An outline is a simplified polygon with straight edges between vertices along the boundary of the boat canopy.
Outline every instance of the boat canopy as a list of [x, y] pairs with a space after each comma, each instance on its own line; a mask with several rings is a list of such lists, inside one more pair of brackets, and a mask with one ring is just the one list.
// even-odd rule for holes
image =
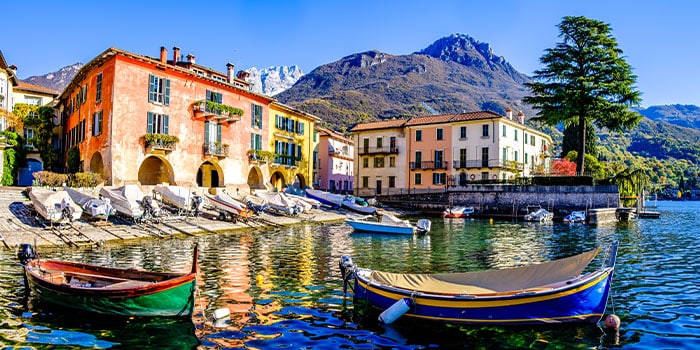
[[433, 294], [488, 294], [518, 291], [542, 286], [578, 277], [598, 253], [600, 248], [574, 256], [532, 265], [506, 269], [492, 270], [458, 273], [434, 274], [402, 274], [376, 271], [372, 271], [369, 277], [371, 281], [398, 288]]

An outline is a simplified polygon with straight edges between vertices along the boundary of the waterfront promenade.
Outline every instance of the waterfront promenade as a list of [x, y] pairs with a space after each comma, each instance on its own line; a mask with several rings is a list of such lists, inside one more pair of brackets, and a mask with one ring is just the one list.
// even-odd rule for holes
[[105, 243], [143, 239], [160, 239], [183, 235], [193, 236], [235, 230], [262, 230], [282, 226], [287, 226], [311, 222], [321, 223], [330, 222], [341, 222], [345, 217], [345, 213], [340, 210], [314, 209], [309, 213], [303, 213], [296, 217], [278, 216], [265, 213], [260, 213], [247, 223], [241, 222], [222, 221], [217, 219], [218, 213], [207, 208], [197, 217], [181, 217], [174, 215], [166, 215], [156, 222], [139, 224], [116, 217], [99, 221], [78, 220], [71, 223], [58, 226], [47, 225], [34, 210], [31, 201], [24, 193], [25, 187], [0, 187], [0, 235], [2, 239], [2, 249], [14, 249], [24, 242], [43, 246], [66, 247], [76, 247], [98, 245]]

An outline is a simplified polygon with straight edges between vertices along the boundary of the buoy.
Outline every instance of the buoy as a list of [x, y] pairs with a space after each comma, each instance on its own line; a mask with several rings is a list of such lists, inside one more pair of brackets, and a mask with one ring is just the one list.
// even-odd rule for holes
[[493, 218], [490, 218], [489, 221], [490, 224], [493, 224]]
[[392, 323], [404, 314], [410, 309], [410, 299], [404, 298], [399, 300], [380, 314], [378, 319], [381, 323], [388, 324]]
[[216, 320], [219, 320], [230, 316], [230, 310], [227, 308], [219, 308], [214, 311], [213, 315]]
[[616, 330], [618, 330], [621, 322], [619, 317], [617, 315], [611, 314], [606, 317], [605, 322], [606, 327]]

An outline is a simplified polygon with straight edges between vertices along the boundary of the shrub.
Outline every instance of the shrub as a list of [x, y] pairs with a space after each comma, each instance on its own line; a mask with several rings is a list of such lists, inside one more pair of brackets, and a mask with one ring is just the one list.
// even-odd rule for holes
[[79, 172], [74, 174], [69, 177], [68, 184], [71, 187], [95, 187], [104, 181], [99, 173]]
[[69, 176], [66, 174], [61, 174], [55, 173], [48, 171], [39, 171], [32, 174], [35, 180], [36, 185], [44, 187], [60, 187], [64, 185], [62, 184], [67, 184]]

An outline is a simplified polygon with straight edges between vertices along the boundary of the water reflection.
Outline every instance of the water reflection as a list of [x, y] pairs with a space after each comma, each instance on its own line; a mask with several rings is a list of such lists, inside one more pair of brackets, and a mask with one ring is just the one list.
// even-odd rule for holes
[[[312, 225], [139, 242], [84, 250], [42, 248], [42, 258], [56, 258], [120, 267], [132, 267], [160, 271], [184, 271], [189, 269], [193, 244], [198, 243], [201, 251], [196, 314], [192, 321], [127, 319], [117, 320], [84, 316], [39, 305], [31, 297], [25, 300], [21, 270], [13, 254], [7, 251], [0, 252], [0, 300], [4, 313], [0, 341], [12, 345], [30, 344], [37, 348], [57, 346], [111, 348], [268, 348], [272, 347], [345, 348], [404, 348], [449, 347], [514, 348], [532, 347], [553, 348], [626, 346], [651, 347], [700, 346], [700, 287], [695, 283], [698, 273], [697, 251], [700, 246], [696, 232], [700, 222], [697, 205], [667, 203], [660, 220], [642, 220], [596, 227], [555, 223], [526, 223], [434, 218], [430, 235], [418, 236], [355, 234], [346, 224]], [[591, 325], [510, 328], [428, 324], [399, 321], [391, 326], [379, 325], [371, 311], [343, 296], [337, 262], [346, 253], [360, 266], [396, 272], [453, 272], [517, 266], [569, 256], [607, 244], [614, 239], [621, 240], [618, 262], [609, 308], [622, 318], [622, 329], [617, 333]], [[230, 317], [219, 323], [213, 319], [214, 311], [222, 308], [230, 310]]]

